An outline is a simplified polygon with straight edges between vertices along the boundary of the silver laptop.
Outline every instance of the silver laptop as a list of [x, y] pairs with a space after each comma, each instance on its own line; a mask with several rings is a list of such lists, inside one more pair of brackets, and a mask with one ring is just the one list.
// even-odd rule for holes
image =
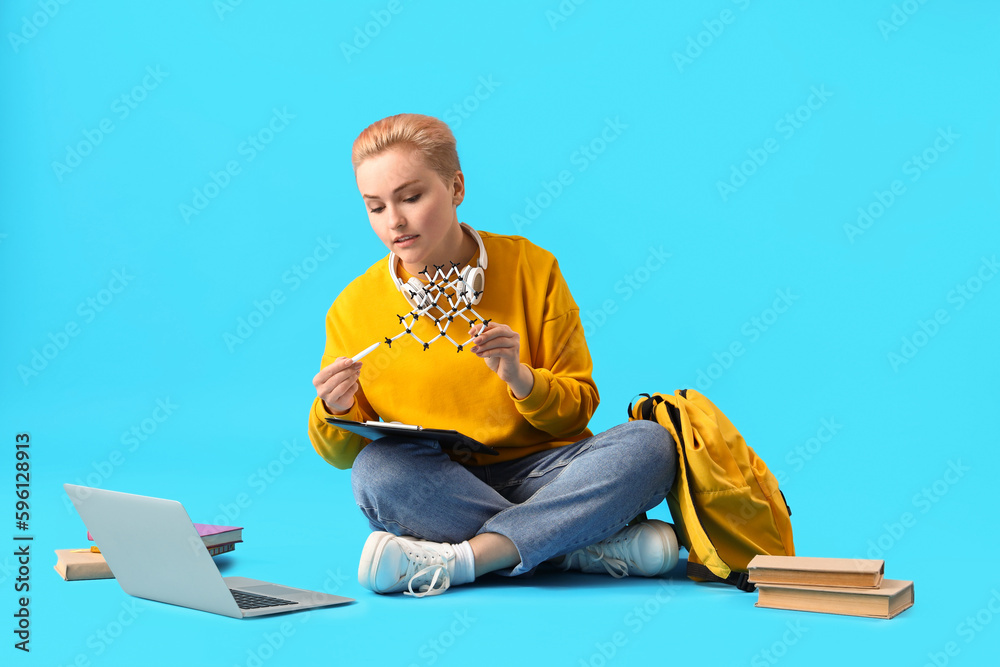
[[242, 577], [223, 577], [182, 505], [176, 501], [67, 484], [64, 488], [123, 590], [133, 596], [238, 618], [284, 613], [354, 602], [350, 598], [288, 587]]

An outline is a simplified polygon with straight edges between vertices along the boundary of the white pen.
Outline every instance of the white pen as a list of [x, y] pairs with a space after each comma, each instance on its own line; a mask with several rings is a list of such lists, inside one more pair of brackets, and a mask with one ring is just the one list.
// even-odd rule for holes
[[352, 363], [355, 363], [376, 349], [381, 343], [377, 342], [356, 355], [352, 359]]

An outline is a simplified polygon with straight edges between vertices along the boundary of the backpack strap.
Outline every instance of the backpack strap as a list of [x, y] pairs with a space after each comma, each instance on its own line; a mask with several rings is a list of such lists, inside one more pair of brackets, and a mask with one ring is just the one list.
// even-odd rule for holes
[[645, 522], [648, 520], [647, 515], [644, 511], [638, 515], [628, 522], [627, 526], [631, 526], [635, 525], [639, 523]]
[[[647, 399], [629, 406], [629, 419], [644, 419], [657, 422], [671, 433], [675, 441], [678, 457], [678, 468], [671, 494], [678, 498], [679, 515], [673, 518], [682, 525], [684, 533], [689, 543], [685, 545], [690, 552], [695, 552], [709, 564], [705, 568], [717, 572], [713, 577], [724, 580], [732, 574], [731, 569], [721, 558], [704, 528], [690, 499], [691, 493], [688, 477], [688, 468], [686, 444], [695, 442], [692, 427], [685, 411], [678, 403], [678, 397], [686, 403], [686, 390], [677, 390], [676, 395], [642, 394]], [[639, 415], [633, 415], [634, 410], [638, 411]]]
[[718, 577], [711, 570], [699, 563], [694, 563], [689, 559], [687, 565], [687, 576], [718, 583], [722, 583], [734, 586], [740, 590], [746, 592], [754, 592], [757, 586], [749, 581], [747, 572], [743, 572], [731, 571], [729, 576], [725, 578]]
[[[655, 421], [653, 414], [656, 405], [663, 401], [662, 397], [658, 396], [651, 401], [640, 401], [638, 405], [641, 406], [641, 413], [638, 418], [644, 420], [648, 420]], [[633, 403], [630, 401], [627, 412], [627, 415], [630, 420], [635, 419], [633, 415]], [[646, 393], [640, 393], [635, 396], [644, 396], [647, 400], [651, 398], [650, 394]], [[632, 398], [634, 402], [635, 397]]]

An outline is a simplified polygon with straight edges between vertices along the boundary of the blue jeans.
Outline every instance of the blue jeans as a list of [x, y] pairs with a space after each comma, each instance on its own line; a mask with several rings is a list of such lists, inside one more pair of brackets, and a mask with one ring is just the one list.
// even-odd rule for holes
[[361, 450], [352, 467], [352, 485], [356, 501], [373, 529], [438, 542], [459, 543], [481, 533], [497, 533], [508, 537], [517, 548], [521, 561], [513, 568], [497, 572], [509, 576], [524, 574], [547, 560], [610, 537], [638, 515], [658, 505], [667, 495], [676, 473], [676, 447], [667, 429], [652, 421], [633, 420], [577, 442], [510, 461], [469, 467], [450, 459], [433, 440], [414, 442], [399, 436], [376, 439]]

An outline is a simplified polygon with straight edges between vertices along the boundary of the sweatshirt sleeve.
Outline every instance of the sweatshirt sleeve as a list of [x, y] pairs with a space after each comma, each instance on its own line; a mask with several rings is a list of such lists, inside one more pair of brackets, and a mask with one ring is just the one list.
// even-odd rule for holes
[[536, 428], [546, 432], [557, 438], [575, 436], [586, 428], [599, 403], [599, 394], [592, 376], [593, 364], [585, 338], [578, 308], [557, 265], [554, 261], [546, 289], [544, 315], [540, 333], [536, 336], [530, 364], [534, 380], [530, 394], [518, 400], [508, 386], [507, 392], [519, 412]]
[[[361, 421], [378, 420], [379, 416], [371, 406], [366, 398], [363, 386], [360, 386], [354, 397], [354, 403], [347, 413], [340, 415], [331, 414], [320, 397], [316, 395], [311, 407], [308, 422], [308, 432], [311, 443], [318, 454], [331, 464], [339, 469], [349, 469], [360, 451], [371, 440], [334, 426], [325, 421], [326, 417], [336, 416], [346, 420]], [[337, 326], [338, 307], [336, 301], [327, 314], [326, 323], [327, 340], [320, 367], [325, 367], [341, 356], [349, 356], [352, 352], [347, 352], [348, 346], [339, 333], [342, 329]]]
[[314, 399], [310, 412], [308, 428], [309, 438], [316, 452], [332, 465], [339, 469], [349, 469], [360, 451], [370, 440], [346, 430], [333, 426], [324, 420], [328, 417], [335, 416], [342, 419], [357, 421], [374, 421], [380, 419], [368, 405], [360, 388], [355, 395], [355, 400], [349, 412], [341, 415], [334, 415], [328, 412], [322, 399], [318, 396]]

